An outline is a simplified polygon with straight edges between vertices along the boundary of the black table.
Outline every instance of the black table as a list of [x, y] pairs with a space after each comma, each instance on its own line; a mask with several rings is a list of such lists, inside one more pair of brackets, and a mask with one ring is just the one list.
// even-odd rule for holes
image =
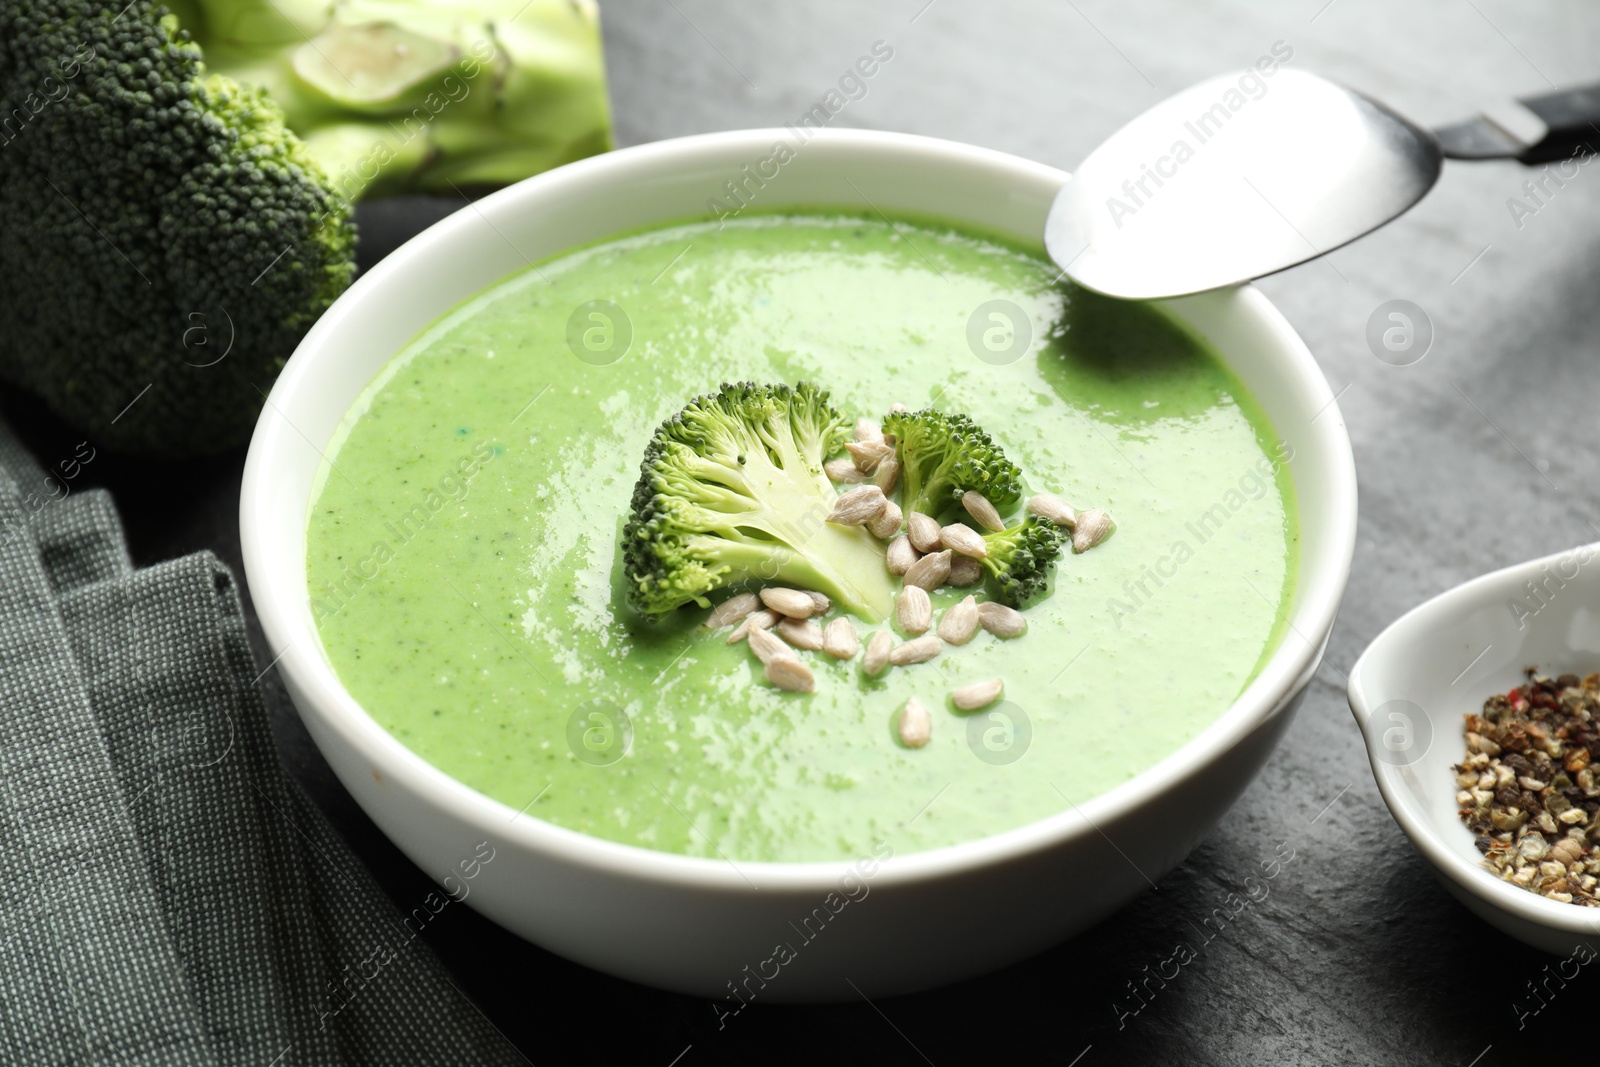
[[[1381, 804], [1344, 699], [1345, 672], [1371, 637], [1407, 607], [1477, 573], [1597, 537], [1600, 453], [1594, 361], [1600, 314], [1600, 166], [1530, 200], [1514, 164], [1450, 165], [1436, 191], [1406, 218], [1359, 244], [1261, 284], [1303, 334], [1339, 396], [1360, 467], [1362, 513], [1355, 568], [1326, 659], [1291, 730], [1257, 782], [1190, 859], [1113, 919], [1036, 959], [983, 979], [923, 995], [818, 1008], [753, 1007], [719, 1031], [712, 1005], [602, 976], [523, 943], [466, 909], [448, 909], [424, 933], [466, 991], [533, 1062], [680, 1064], [783, 1062], [1082, 1063], [1514, 1064], [1577, 1051], [1600, 980], [1586, 967], [1537, 1015], [1518, 1020], [1548, 959], [1488, 929], [1447, 896]], [[798, 119], [875, 40], [888, 41], [896, 54], [836, 122], [971, 141], [1068, 168], [1130, 115], [1199, 78], [1248, 65], [1280, 39], [1295, 50], [1291, 65], [1335, 76], [1387, 100], [1424, 124], [1442, 124], [1499, 99], [1593, 79], [1600, 9], [1582, 0], [1521, 5], [1505, 0], [1294, 0], [1290, 3], [908, 0], [869, 6], [844, 0], [782, 6], [718, 0], [615, 0], [604, 7], [613, 99], [621, 143]], [[239, 569], [237, 498], [243, 455], [159, 468], [101, 455], [84, 476], [116, 493], [140, 564], [208, 547]], [[421, 902], [433, 884], [386, 842], [333, 779], [271, 673], [265, 679], [281, 753], [404, 909]], [[1128, 983], [1141, 983], [1283, 841], [1296, 856], [1255, 903], [1134, 1013]], [[1366, 343], [1368, 317], [1388, 299], [1410, 299], [1427, 311], [1436, 335], [1427, 358], [1404, 368], [1378, 361]], [[362, 207], [364, 265], [460, 203], [413, 199]], [[71, 454], [71, 434], [10, 397], [5, 410], [45, 461]], [[981, 936], [981, 913], [931, 936]], [[255, 632], [258, 661], [275, 658]]]

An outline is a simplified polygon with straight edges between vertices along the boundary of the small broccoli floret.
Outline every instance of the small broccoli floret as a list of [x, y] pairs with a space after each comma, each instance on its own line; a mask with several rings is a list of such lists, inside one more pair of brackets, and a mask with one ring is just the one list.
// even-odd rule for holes
[[1060, 555], [1067, 538], [1063, 530], [1052, 523], [1030, 516], [1022, 522], [1005, 530], [984, 534], [988, 554], [982, 561], [984, 567], [997, 581], [1001, 602], [1019, 609], [1046, 590], [1053, 564]]
[[0, 239], [0, 377], [39, 395], [56, 414], [107, 446], [173, 457], [220, 451], [245, 442], [273, 379], [304, 333], [354, 277], [354, 234], [347, 206], [265, 94], [207, 72], [198, 49], [151, 0], [122, 4], [76, 0], [12, 0], [0, 5]]
[[863, 529], [826, 523], [837, 495], [821, 465], [849, 436], [849, 423], [829, 404], [827, 393], [811, 385], [765, 385], [747, 382], [723, 385], [717, 393], [695, 398], [658, 428], [647, 447], [622, 543], [630, 603], [643, 614], [658, 615], [692, 602], [706, 607], [712, 591], [746, 581], [788, 584], [826, 594], [844, 608], [872, 622], [888, 616], [894, 595], [882, 545]]
[[965, 414], [949, 414], [932, 409], [889, 414], [883, 422], [883, 433], [895, 436], [904, 496], [904, 507], [936, 517], [958, 504], [965, 491], [978, 491], [1003, 512], [1016, 504], [1021, 494], [1020, 470], [1008, 460], [997, 443]]

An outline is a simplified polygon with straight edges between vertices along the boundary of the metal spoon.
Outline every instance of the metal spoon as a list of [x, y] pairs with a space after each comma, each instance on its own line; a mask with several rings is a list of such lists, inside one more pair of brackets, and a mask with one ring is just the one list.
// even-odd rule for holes
[[[1089, 155], [1057, 196], [1046, 224], [1045, 245], [1053, 260], [1077, 283], [1111, 296], [1144, 299], [1172, 297], [1240, 283], [1313, 259], [1358, 238], [1405, 212], [1435, 184], [1444, 159], [1515, 159], [1529, 164], [1576, 158], [1600, 146], [1600, 85], [1553, 93], [1489, 109], [1476, 118], [1430, 133], [1376, 100], [1307, 72], [1264, 68], [1209, 79], [1163, 101], [1128, 123]], [[1547, 170], [1535, 182], [1546, 196], [1575, 175], [1576, 162]]]

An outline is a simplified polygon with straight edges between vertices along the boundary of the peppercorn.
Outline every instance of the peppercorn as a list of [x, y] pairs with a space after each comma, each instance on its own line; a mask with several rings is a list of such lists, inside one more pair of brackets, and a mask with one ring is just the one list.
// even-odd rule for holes
[[1480, 712], [1463, 716], [1472, 766], [1462, 763], [1453, 769], [1470, 781], [1490, 772], [1497, 783], [1491, 791], [1475, 787], [1460, 794], [1469, 801], [1459, 810], [1487, 867], [1505, 881], [1559, 902], [1600, 907], [1600, 882], [1591, 873], [1600, 867], [1600, 846], [1590, 846], [1591, 837], [1600, 843], [1600, 791], [1595, 768], [1600, 766], [1600, 671], [1581, 678], [1569, 672], [1550, 679], [1527, 669], [1528, 681], [1504, 694], [1490, 694]]

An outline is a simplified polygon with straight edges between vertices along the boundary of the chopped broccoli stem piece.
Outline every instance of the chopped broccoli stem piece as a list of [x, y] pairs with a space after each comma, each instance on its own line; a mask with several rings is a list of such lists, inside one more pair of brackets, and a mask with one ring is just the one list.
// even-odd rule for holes
[[405, 193], [430, 192], [457, 198], [462, 188], [499, 186], [612, 147], [597, 5], [590, 0], [304, 0], [170, 0], [182, 28], [204, 49], [208, 70], [266, 90], [284, 112], [286, 125], [304, 140], [343, 197], [352, 201]]

